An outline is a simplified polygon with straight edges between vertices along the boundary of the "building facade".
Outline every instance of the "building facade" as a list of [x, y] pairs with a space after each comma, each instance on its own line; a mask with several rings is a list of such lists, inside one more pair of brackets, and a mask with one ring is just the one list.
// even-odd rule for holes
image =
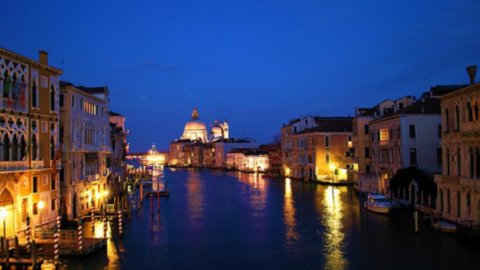
[[228, 169], [238, 170], [244, 172], [266, 172], [269, 167], [269, 162], [268, 155], [265, 151], [258, 149], [233, 149], [227, 154], [226, 167]]
[[352, 121], [352, 137], [353, 149], [352, 153], [353, 155], [354, 185], [355, 189], [362, 191], [373, 191], [375, 186], [378, 184], [372, 172], [371, 142], [370, 127], [369, 123], [373, 120], [373, 109], [367, 108], [357, 108], [355, 112], [355, 116]]
[[435, 181], [437, 184], [437, 209], [445, 219], [456, 222], [476, 225], [480, 224], [480, 109], [480, 84], [477, 83], [441, 97], [442, 119], [442, 136], [441, 143], [443, 156], [442, 161], [443, 166], [442, 173], [435, 176]]
[[100, 209], [104, 204], [109, 191], [106, 178], [110, 178], [112, 157], [111, 136], [111, 128], [109, 118], [109, 93], [107, 87], [91, 87], [75, 86], [70, 83], [62, 82], [61, 89], [61, 138], [63, 144], [61, 184], [62, 198], [62, 215], [71, 220], [94, 209]]
[[31, 223], [35, 226], [52, 224], [58, 212], [59, 204], [59, 194], [58, 173], [61, 169], [59, 145], [59, 77], [63, 71], [48, 65], [48, 52], [40, 51], [38, 61], [23, 56], [7, 50], [0, 48], [0, 194], [0, 209], [4, 217], [6, 236], [10, 237], [18, 234], [25, 229], [27, 216], [31, 219]]
[[303, 179], [307, 181], [326, 180], [338, 181], [343, 180], [351, 180], [353, 166], [351, 158], [352, 144], [352, 118], [348, 117], [303, 117], [305, 118], [292, 120], [282, 128], [281, 135], [281, 141], [283, 156], [283, 176]]
[[127, 176], [125, 160], [127, 152], [127, 139], [128, 131], [125, 126], [126, 117], [120, 114], [110, 111], [109, 114], [110, 129], [111, 155], [110, 159], [107, 157], [106, 167], [111, 169], [110, 173], [107, 177], [107, 185], [110, 189], [111, 195], [119, 195], [124, 189], [124, 184], [126, 180], [126, 174]]

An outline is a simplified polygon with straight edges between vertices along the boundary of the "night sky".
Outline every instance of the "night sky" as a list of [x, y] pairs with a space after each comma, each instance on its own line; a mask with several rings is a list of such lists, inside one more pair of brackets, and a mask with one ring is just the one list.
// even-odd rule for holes
[[418, 96], [431, 86], [439, 84], [460, 84], [469, 82], [464, 66], [480, 63], [480, 0], [392, 1], [316, 1], [312, 0], [280, 1], [225, 1], [116, 1], [67, 1], [2, 1], [0, 15], [0, 46], [36, 60], [38, 49], [48, 50], [50, 64], [64, 70], [63, 79], [76, 85], [95, 86], [109, 85], [111, 109], [126, 116], [132, 151], [144, 151], [154, 142], [162, 149], [168, 149], [169, 142], [180, 136], [193, 108], [198, 107], [201, 119], [209, 125], [216, 119], [229, 121], [232, 137], [254, 137], [262, 143], [271, 141], [274, 135], [279, 134], [281, 125], [293, 118], [307, 114], [332, 115], [353, 115], [355, 107], [372, 106], [386, 99], [409, 95]]

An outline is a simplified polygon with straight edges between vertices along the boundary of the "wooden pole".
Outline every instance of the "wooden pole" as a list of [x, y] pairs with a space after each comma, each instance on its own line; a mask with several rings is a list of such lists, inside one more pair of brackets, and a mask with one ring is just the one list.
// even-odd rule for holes
[[77, 234], [78, 252], [81, 254], [83, 250], [83, 228], [82, 219], [80, 216], [78, 223]]
[[26, 222], [26, 229], [25, 234], [26, 242], [26, 246], [27, 254], [30, 250], [31, 240], [30, 238], [31, 236], [30, 229], [30, 218], [28, 214], [27, 213]]

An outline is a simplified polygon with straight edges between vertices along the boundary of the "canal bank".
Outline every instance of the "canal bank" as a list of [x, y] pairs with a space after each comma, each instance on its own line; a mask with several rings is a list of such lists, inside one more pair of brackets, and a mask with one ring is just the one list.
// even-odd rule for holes
[[[256, 269], [264, 268], [273, 269], [386, 269], [480, 269], [479, 249], [459, 241], [453, 236], [439, 233], [425, 226], [421, 226], [419, 235], [413, 234], [413, 225], [410, 213], [401, 211], [385, 216], [367, 212], [363, 209], [357, 195], [346, 187], [331, 187], [290, 180], [265, 179], [255, 174], [202, 170], [177, 169], [173, 172], [166, 168], [164, 175], [169, 181], [170, 197], [161, 199], [159, 212], [157, 203], [150, 204], [148, 197], [139, 211], [132, 213], [132, 219], [126, 221], [122, 242], [109, 242], [106, 249], [81, 259], [67, 258], [68, 269], [101, 269], [106, 266], [115, 269]], [[150, 216], [152, 204], [154, 208], [154, 215]]]

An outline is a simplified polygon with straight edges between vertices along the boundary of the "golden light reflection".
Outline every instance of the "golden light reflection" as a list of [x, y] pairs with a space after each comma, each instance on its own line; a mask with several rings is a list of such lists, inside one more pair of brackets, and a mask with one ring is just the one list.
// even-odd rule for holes
[[250, 192], [248, 192], [249, 196], [249, 200], [252, 207], [254, 211], [253, 215], [258, 217], [262, 217], [265, 213], [267, 197], [268, 184], [268, 180], [263, 179], [258, 173], [242, 173], [240, 172], [237, 176], [239, 181], [248, 185], [254, 189]]
[[343, 249], [345, 240], [345, 236], [342, 231], [343, 227], [342, 221], [343, 217], [343, 204], [340, 199], [341, 189], [330, 186], [324, 190], [323, 202], [324, 208], [324, 214], [322, 218], [322, 222], [325, 227], [324, 238], [325, 248], [324, 246], [326, 260], [325, 269], [347, 269], [347, 261]]
[[284, 205], [284, 221], [286, 228], [286, 235], [285, 235], [287, 242], [298, 239], [299, 235], [296, 229], [297, 222], [295, 218], [296, 209], [294, 205], [294, 201], [292, 193], [291, 182], [291, 178], [285, 178]]
[[[105, 237], [104, 230], [104, 225], [103, 221], [97, 221], [95, 222], [94, 233], [94, 238], [103, 238]], [[110, 229], [110, 225], [107, 221], [107, 237], [109, 240], [112, 236], [111, 227]]]
[[107, 241], [107, 252], [108, 264], [106, 268], [104, 269], [120, 269], [120, 261], [119, 252], [112, 238]]
[[192, 220], [192, 224], [197, 226], [200, 224], [198, 220], [203, 217], [205, 200], [204, 202], [204, 193], [203, 189], [202, 182], [198, 173], [198, 172], [191, 171], [189, 175], [186, 185], [187, 191], [187, 200], [188, 210], [190, 214], [188, 215]]

